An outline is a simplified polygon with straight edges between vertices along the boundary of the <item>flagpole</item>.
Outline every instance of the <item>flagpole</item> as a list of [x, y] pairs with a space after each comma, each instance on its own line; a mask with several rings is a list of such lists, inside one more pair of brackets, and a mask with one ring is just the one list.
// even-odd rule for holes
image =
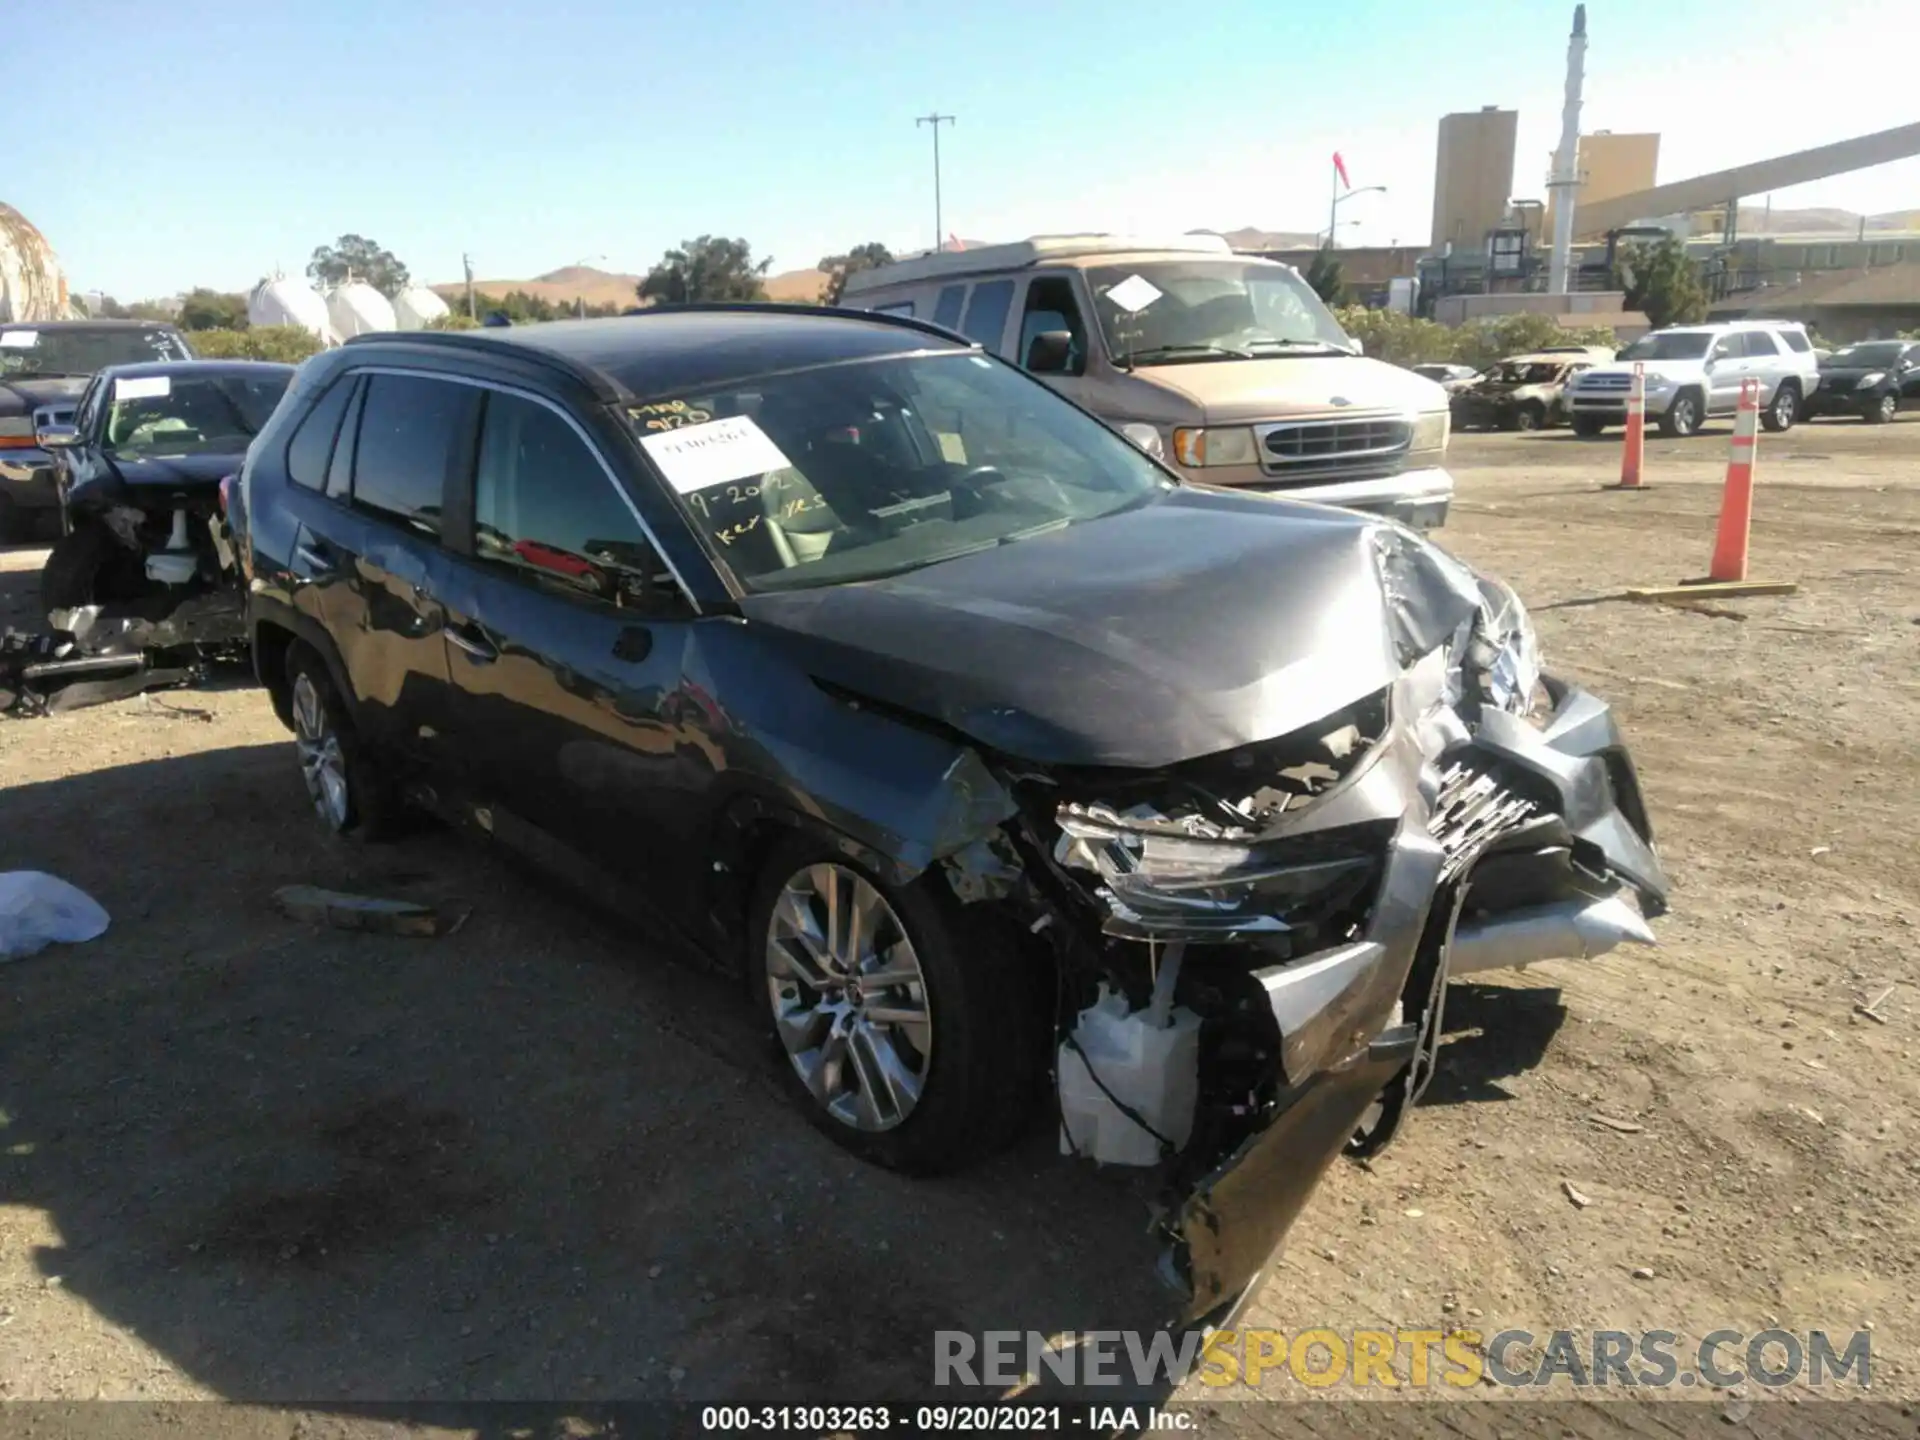
[[1339, 162], [1337, 154], [1331, 163], [1332, 175], [1332, 186], [1330, 203], [1329, 224], [1325, 245], [1329, 249], [1334, 248], [1337, 222], [1337, 210], [1340, 193], [1340, 183]]

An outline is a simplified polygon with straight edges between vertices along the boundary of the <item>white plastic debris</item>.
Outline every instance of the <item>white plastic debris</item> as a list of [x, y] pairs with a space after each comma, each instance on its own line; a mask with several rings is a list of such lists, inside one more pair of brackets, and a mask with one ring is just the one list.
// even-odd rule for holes
[[1126, 999], [1103, 986], [1096, 1002], [1081, 1013], [1069, 1039], [1060, 1046], [1057, 1069], [1062, 1122], [1061, 1151], [1104, 1163], [1151, 1166], [1162, 1159], [1162, 1138], [1177, 1152], [1190, 1136], [1197, 1101], [1199, 1016], [1185, 1008], [1160, 1005], [1130, 1013]]
[[53, 875], [32, 871], [0, 872], [0, 963], [33, 955], [51, 943], [81, 943], [96, 938], [109, 927], [108, 913], [86, 893]]

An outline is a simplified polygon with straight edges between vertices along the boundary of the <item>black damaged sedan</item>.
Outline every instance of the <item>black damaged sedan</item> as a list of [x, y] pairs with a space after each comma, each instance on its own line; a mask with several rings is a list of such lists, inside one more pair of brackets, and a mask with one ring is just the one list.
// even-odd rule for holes
[[237, 504], [255, 663], [292, 733], [314, 811], [333, 831], [375, 833], [405, 804], [427, 806], [694, 940], [738, 975], [799, 1105], [836, 1141], [879, 1163], [921, 1173], [964, 1166], [1044, 1119], [1073, 1154], [1159, 1168], [1168, 1275], [1187, 1318], [1217, 1316], [1248, 1292], [1330, 1162], [1389, 1140], [1431, 1074], [1449, 976], [1646, 942], [1668, 891], [1631, 761], [1604, 703], [1543, 673], [1528, 616], [1514, 594], [1392, 522], [1283, 498], [1192, 487], [1050, 389], [948, 331], [900, 317], [751, 306], [666, 308], [627, 318], [461, 333], [364, 336], [309, 362], [249, 454]]

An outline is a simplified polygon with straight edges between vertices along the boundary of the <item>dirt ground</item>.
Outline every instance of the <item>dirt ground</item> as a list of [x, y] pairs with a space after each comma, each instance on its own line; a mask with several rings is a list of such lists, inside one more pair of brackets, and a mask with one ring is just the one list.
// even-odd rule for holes
[[[1143, 1324], [1156, 1300], [1137, 1184], [1063, 1165], [1045, 1131], [983, 1171], [912, 1183], [852, 1162], [799, 1120], [776, 1091], [731, 988], [517, 868], [443, 833], [367, 849], [325, 843], [307, 814], [288, 743], [261, 694], [241, 678], [0, 729], [0, 869], [49, 869], [92, 892], [115, 917], [106, 937], [0, 968], [0, 1398], [246, 1401], [219, 1424], [250, 1435], [359, 1433], [395, 1401], [781, 1398], [835, 1402], [925, 1392], [935, 1329], [1085, 1330]], [[1401, 1142], [1367, 1169], [1340, 1163], [1316, 1196], [1246, 1323], [1284, 1329], [1422, 1328], [1872, 1331], [1874, 1393], [1920, 1397], [1915, 1045], [1920, 1043], [1920, 578], [1920, 415], [1885, 429], [1833, 420], [1762, 438], [1751, 572], [1801, 589], [1692, 612], [1606, 598], [1703, 572], [1710, 548], [1727, 432], [1649, 445], [1647, 493], [1607, 493], [1619, 446], [1558, 433], [1456, 437], [1460, 497], [1444, 543], [1514, 582], [1535, 608], [1550, 663], [1616, 702], [1677, 888], [1659, 947], [1452, 988], [1444, 1068]], [[457, 935], [409, 940], [317, 930], [280, 917], [269, 896], [291, 881], [473, 905]], [[1235, 1434], [1279, 1433], [1287, 1412], [1191, 1384], [1182, 1394]], [[27, 624], [39, 550], [0, 554], [0, 623]], [[1260, 1394], [1306, 1394], [1275, 1371]], [[1855, 1008], [1892, 987], [1874, 1021]]]

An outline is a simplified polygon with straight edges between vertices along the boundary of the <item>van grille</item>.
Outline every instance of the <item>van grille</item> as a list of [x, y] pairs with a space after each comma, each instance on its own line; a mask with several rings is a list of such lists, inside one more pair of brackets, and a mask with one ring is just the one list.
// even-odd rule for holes
[[1263, 468], [1268, 473], [1290, 477], [1380, 475], [1396, 473], [1411, 441], [1411, 423], [1401, 417], [1373, 417], [1323, 421], [1284, 422], [1256, 428]]

